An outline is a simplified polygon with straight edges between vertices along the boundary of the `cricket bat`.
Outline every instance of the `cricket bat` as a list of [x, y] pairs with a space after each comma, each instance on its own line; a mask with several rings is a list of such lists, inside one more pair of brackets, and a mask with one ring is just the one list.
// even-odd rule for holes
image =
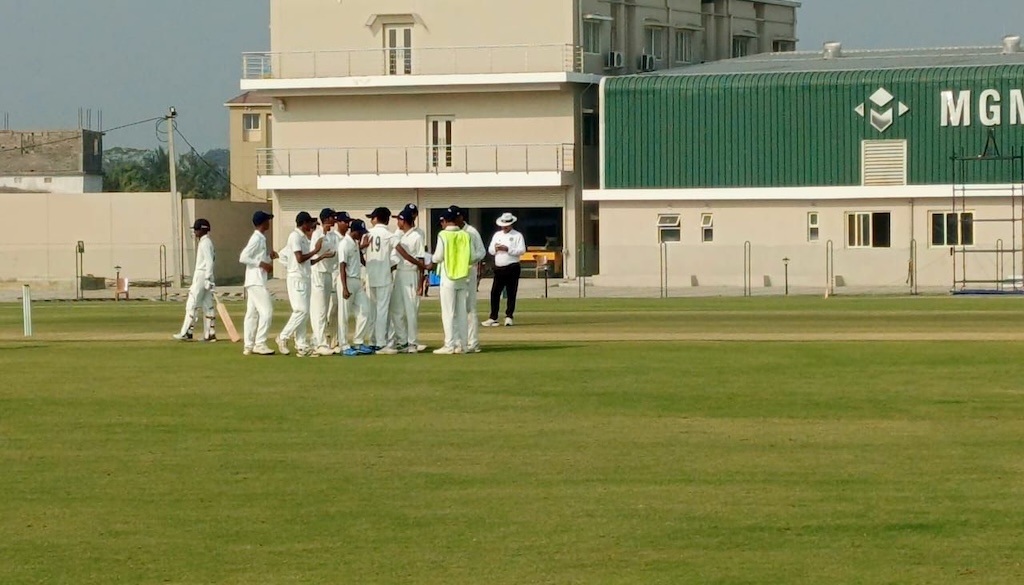
[[232, 343], [240, 342], [241, 338], [226, 308], [218, 297], [214, 295], [217, 311], [220, 318], [227, 331]]

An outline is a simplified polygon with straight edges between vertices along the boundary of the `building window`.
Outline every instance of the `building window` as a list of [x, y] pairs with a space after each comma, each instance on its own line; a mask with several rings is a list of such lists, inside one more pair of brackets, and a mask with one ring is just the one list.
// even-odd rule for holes
[[46, 184], [51, 184], [53, 181], [54, 180], [50, 177], [45, 177], [43, 181], [45, 185]]
[[454, 118], [449, 116], [429, 116], [427, 120], [427, 126], [429, 149], [429, 164], [431, 169], [453, 168], [453, 156], [452, 145]]
[[588, 20], [583, 23], [583, 49], [585, 53], [594, 54], [599, 54], [603, 53], [601, 40], [602, 34], [602, 21]]
[[243, 128], [243, 142], [254, 142], [262, 140], [261, 123], [261, 115], [257, 113], [245, 113], [242, 118]]
[[933, 212], [931, 216], [931, 245], [936, 246], [954, 246], [958, 245], [969, 246], [974, 246], [973, 227], [973, 212]]
[[658, 218], [657, 226], [658, 230], [659, 243], [677, 243], [681, 241], [681, 219], [679, 214], [660, 214]]
[[101, 156], [100, 142], [99, 138], [94, 138], [93, 143], [93, 155], [96, 156]]
[[645, 46], [644, 48], [645, 54], [653, 56], [657, 60], [663, 60], [665, 56], [665, 31], [661, 28], [651, 27], [646, 29]]
[[693, 45], [694, 35], [693, 31], [687, 30], [677, 30], [675, 33], [675, 59], [676, 63], [693, 63]]
[[384, 29], [384, 40], [387, 57], [387, 71], [389, 75], [408, 75], [412, 73], [412, 27], [408, 25], [386, 25]]
[[891, 244], [891, 214], [887, 212], [856, 212], [847, 214], [847, 232], [849, 248], [889, 248]]
[[807, 238], [809, 242], [815, 242], [819, 240], [819, 216], [818, 212], [809, 212], [807, 215]]
[[257, 130], [257, 131], [261, 129], [261, 120], [259, 114], [243, 114], [243, 129], [247, 131]]
[[709, 242], [713, 242], [713, 233], [714, 229], [713, 220], [713, 214], [709, 213], [704, 213], [701, 217], [701, 241], [706, 243]]
[[739, 58], [748, 56], [750, 53], [750, 49], [751, 39], [748, 37], [734, 37], [732, 43], [732, 58]]
[[775, 40], [772, 44], [772, 51], [776, 53], [787, 52], [794, 52], [796, 49], [796, 42], [789, 40]]

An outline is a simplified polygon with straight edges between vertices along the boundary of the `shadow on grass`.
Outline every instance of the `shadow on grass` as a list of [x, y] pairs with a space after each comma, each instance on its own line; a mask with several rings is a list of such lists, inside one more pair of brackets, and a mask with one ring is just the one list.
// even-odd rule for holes
[[574, 345], [551, 343], [553, 344], [519, 344], [497, 345], [482, 345], [482, 351], [481, 355], [496, 353], [515, 353], [535, 351], [550, 351], [579, 348], [584, 346], [581, 344], [572, 344]]
[[44, 349], [50, 346], [46, 344], [8, 344], [0, 343], [0, 351], [26, 350], [31, 349]]

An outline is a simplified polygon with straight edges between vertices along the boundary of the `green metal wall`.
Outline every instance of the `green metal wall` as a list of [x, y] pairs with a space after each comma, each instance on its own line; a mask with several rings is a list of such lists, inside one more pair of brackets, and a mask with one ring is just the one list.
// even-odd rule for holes
[[[1011, 146], [1024, 146], [1024, 126], [1009, 126], [1009, 89], [1024, 89], [1024, 65], [981, 67], [930, 68], [857, 71], [762, 73], [754, 74], [633, 76], [607, 79], [605, 89], [605, 188], [781, 187], [790, 186], [860, 186], [862, 139], [908, 139], [908, 179], [911, 184], [947, 184], [951, 182], [951, 153], [960, 148], [973, 155], [982, 151], [989, 131], [978, 119], [978, 94], [987, 88], [1002, 92], [1003, 126], [995, 128], [998, 143], [1006, 155]], [[882, 134], [873, 128], [866, 117], [857, 116], [854, 110], [882, 86], [911, 109]], [[941, 127], [942, 90], [972, 90], [970, 127]], [[1007, 181], [1006, 166], [986, 163], [976, 179], [981, 182]]]

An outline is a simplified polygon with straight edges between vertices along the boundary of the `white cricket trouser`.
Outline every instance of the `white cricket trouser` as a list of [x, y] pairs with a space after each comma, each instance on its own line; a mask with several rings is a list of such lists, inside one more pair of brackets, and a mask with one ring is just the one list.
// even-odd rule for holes
[[372, 310], [367, 294], [360, 279], [349, 278], [349, 286], [350, 298], [345, 300], [343, 296], [343, 290], [339, 282], [338, 287], [339, 302], [338, 307], [338, 340], [342, 350], [348, 349], [352, 346], [348, 342], [348, 328], [349, 318], [354, 316], [355, 320], [354, 336], [352, 345], [358, 346], [365, 344], [369, 334], [370, 315]]
[[300, 350], [309, 349], [307, 335], [308, 331], [311, 284], [309, 279], [288, 277], [287, 284], [289, 299], [292, 310], [291, 317], [280, 334], [280, 338], [289, 339], [294, 337], [296, 348]]
[[310, 300], [310, 318], [312, 333], [311, 347], [315, 348], [328, 347], [327, 334], [331, 315], [330, 311], [334, 280], [333, 274], [324, 272], [313, 272], [312, 279], [312, 288]]
[[203, 272], [197, 272], [194, 276], [189, 291], [186, 304], [184, 320], [180, 334], [184, 336], [193, 330], [195, 324], [199, 319], [198, 310], [203, 309], [203, 338], [206, 339], [215, 334], [215, 303], [212, 293], [207, 287], [208, 276]]
[[407, 345], [416, 345], [418, 341], [418, 298], [417, 289], [419, 281], [419, 272], [414, 270], [404, 270], [398, 269], [395, 273], [394, 287], [391, 298], [391, 321], [394, 332], [394, 344], [398, 346]]
[[385, 286], [377, 287], [369, 287], [368, 293], [369, 299], [373, 309], [371, 325], [373, 336], [372, 341], [372, 345], [379, 347], [385, 347], [387, 344], [387, 333], [389, 318], [390, 299], [393, 282]]
[[479, 339], [479, 334], [480, 322], [478, 318], [477, 307], [478, 294], [477, 290], [478, 280], [478, 266], [475, 264], [470, 267], [470, 273], [468, 279], [468, 292], [466, 300], [466, 312], [468, 321], [467, 326], [467, 349], [474, 349], [478, 348], [480, 344]]
[[442, 277], [440, 288], [440, 301], [445, 341], [445, 347], [466, 350], [467, 346], [468, 326], [467, 311], [469, 280], [465, 278], [454, 281]]
[[273, 316], [273, 307], [270, 293], [266, 287], [262, 285], [245, 286], [247, 301], [247, 308], [244, 321], [244, 348], [250, 350], [256, 347], [266, 347]]

